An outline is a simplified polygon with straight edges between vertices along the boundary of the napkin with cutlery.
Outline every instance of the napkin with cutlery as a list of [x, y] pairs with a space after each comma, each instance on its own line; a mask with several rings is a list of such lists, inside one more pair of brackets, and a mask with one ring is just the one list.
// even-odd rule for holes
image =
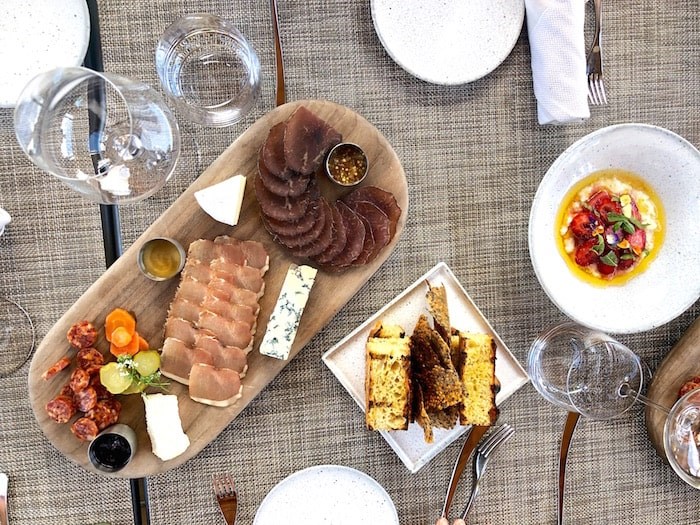
[[587, 95], [586, 58], [584, 32], [585, 0], [525, 0], [528, 36], [530, 45], [534, 92], [537, 100], [538, 123], [543, 124], [561, 124], [581, 121], [590, 117]]

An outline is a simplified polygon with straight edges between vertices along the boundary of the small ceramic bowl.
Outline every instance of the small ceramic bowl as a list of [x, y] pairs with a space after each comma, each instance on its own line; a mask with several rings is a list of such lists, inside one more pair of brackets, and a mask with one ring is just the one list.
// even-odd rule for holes
[[335, 145], [329, 152], [326, 158], [325, 165], [326, 173], [331, 181], [342, 186], [354, 186], [362, 182], [367, 175], [369, 166], [367, 157], [361, 147], [355, 144], [346, 142]]

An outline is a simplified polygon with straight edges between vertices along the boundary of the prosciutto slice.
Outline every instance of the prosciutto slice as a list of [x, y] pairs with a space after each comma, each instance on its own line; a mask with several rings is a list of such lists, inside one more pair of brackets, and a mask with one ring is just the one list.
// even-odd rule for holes
[[242, 389], [240, 374], [234, 370], [226, 368], [219, 368], [203, 363], [197, 363], [191, 367], [189, 382], [189, 396], [195, 401], [214, 406], [224, 407], [229, 406], [241, 397]]

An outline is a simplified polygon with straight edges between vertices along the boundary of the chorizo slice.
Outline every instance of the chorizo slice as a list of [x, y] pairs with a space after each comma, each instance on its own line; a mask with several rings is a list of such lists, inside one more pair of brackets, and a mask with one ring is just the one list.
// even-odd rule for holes
[[67, 332], [67, 340], [74, 348], [81, 349], [93, 346], [97, 339], [97, 331], [92, 323], [86, 320], [84, 320], [73, 324]]
[[74, 422], [71, 426], [71, 432], [79, 439], [83, 441], [92, 441], [99, 433], [98, 427], [95, 421], [87, 417], [81, 417]]
[[80, 368], [88, 372], [91, 376], [98, 372], [100, 368], [105, 364], [104, 356], [100, 351], [93, 347], [81, 348], [76, 355], [77, 365]]
[[94, 408], [98, 400], [98, 396], [96, 391], [94, 387], [89, 386], [75, 393], [73, 398], [77, 409], [82, 412], [87, 412], [93, 408]]
[[71, 362], [70, 357], [64, 356], [55, 363], [44, 372], [41, 377], [45, 380], [48, 380], [69, 366]]
[[92, 409], [86, 413], [86, 416], [95, 422], [99, 430], [103, 430], [107, 427], [117, 423], [121, 409], [121, 403], [117, 400], [113, 398], [98, 401]]
[[77, 410], [73, 398], [66, 395], [58, 395], [57, 397], [48, 402], [45, 408], [49, 417], [56, 422], [61, 424], [66, 423], [76, 414]]
[[85, 370], [81, 368], [76, 368], [71, 375], [69, 384], [74, 393], [75, 393], [85, 388], [89, 385], [90, 381], [90, 374]]

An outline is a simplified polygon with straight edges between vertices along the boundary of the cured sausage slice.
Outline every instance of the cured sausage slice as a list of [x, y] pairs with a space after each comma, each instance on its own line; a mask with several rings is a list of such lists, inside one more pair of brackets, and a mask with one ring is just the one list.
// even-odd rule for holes
[[79, 439], [83, 441], [92, 441], [97, 436], [99, 432], [97, 424], [91, 419], [87, 417], [81, 417], [74, 422], [71, 426], [71, 432]]
[[59, 372], [66, 368], [70, 365], [71, 360], [67, 357], [62, 357], [53, 365], [42, 374], [41, 379], [48, 380], [54, 376]]
[[341, 201], [336, 201], [335, 205], [342, 216], [346, 231], [346, 243], [344, 249], [340, 254], [330, 261], [330, 265], [338, 269], [344, 268], [352, 264], [363, 251], [364, 241], [366, 233], [364, 224], [357, 214]]
[[83, 320], [72, 325], [67, 333], [67, 340], [72, 346], [79, 349], [93, 346], [97, 338], [97, 332], [94, 326], [88, 320]]
[[285, 122], [281, 122], [272, 127], [262, 148], [260, 154], [267, 169], [273, 174], [282, 179], [287, 179], [291, 177], [293, 173], [287, 166], [284, 154], [284, 146]]
[[332, 211], [329, 204], [324, 197], [323, 202], [323, 212], [325, 216], [324, 226], [318, 237], [308, 244], [291, 250], [291, 252], [294, 256], [304, 258], [312, 258], [325, 251], [332, 242], [333, 224]]
[[367, 263], [375, 259], [378, 254], [389, 242], [391, 238], [389, 219], [380, 209], [370, 202], [364, 201], [353, 203], [351, 207], [361, 218], [365, 219], [365, 223], [371, 231], [374, 244], [370, 253], [364, 262]]
[[315, 257], [315, 261], [321, 264], [326, 264], [342, 252], [345, 247], [347, 240], [347, 236], [345, 224], [342, 216], [338, 208], [338, 201], [332, 207], [333, 226], [332, 241], [326, 250], [317, 256]]
[[90, 379], [90, 374], [85, 370], [81, 368], [76, 368], [71, 375], [69, 384], [74, 393], [79, 391], [85, 388], [89, 385]]
[[310, 181], [311, 177], [307, 175], [294, 174], [286, 179], [279, 178], [269, 171], [260, 156], [258, 163], [258, 170], [261, 181], [267, 190], [276, 195], [283, 197], [297, 197], [301, 195], [305, 192]]
[[116, 423], [117, 423], [121, 409], [121, 403], [115, 399], [107, 399], [98, 401], [94, 407], [86, 413], [86, 417], [95, 422], [98, 429], [102, 430]]
[[284, 156], [288, 167], [295, 172], [305, 175], [311, 175], [318, 169], [329, 149], [342, 141], [342, 135], [320, 118], [303, 106], [299, 106], [288, 119], [284, 128]]
[[270, 192], [262, 183], [260, 176], [255, 176], [255, 192], [263, 214], [268, 217], [277, 220], [291, 222], [299, 220], [307, 211], [315, 198], [311, 192], [306, 192], [302, 195], [296, 198], [286, 197], [281, 197]]
[[88, 386], [80, 391], [74, 393], [74, 400], [77, 410], [82, 412], [86, 412], [93, 408], [96, 404], [98, 400], [98, 395], [94, 387]]
[[104, 365], [104, 356], [100, 351], [92, 347], [84, 348], [78, 351], [76, 357], [78, 368], [85, 370], [88, 374], [92, 375], [98, 372], [100, 368]]
[[344, 198], [345, 202], [351, 207], [357, 202], [366, 201], [372, 203], [382, 211], [389, 218], [390, 224], [390, 235], [392, 239], [395, 233], [397, 224], [402, 212], [393, 194], [374, 186], [364, 186], [354, 190]]
[[66, 423], [76, 414], [77, 410], [72, 397], [65, 395], [60, 395], [48, 402], [45, 408], [49, 417], [56, 422], [61, 424]]

